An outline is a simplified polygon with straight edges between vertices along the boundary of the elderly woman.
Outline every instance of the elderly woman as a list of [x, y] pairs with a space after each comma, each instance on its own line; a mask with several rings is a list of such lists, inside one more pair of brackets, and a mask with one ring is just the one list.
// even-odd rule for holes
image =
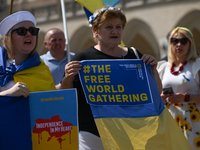
[[[98, 150], [103, 148], [99, 134], [92, 115], [90, 107], [87, 103], [84, 94], [82, 87], [77, 74], [81, 67], [80, 61], [84, 60], [105, 59], [137, 59], [137, 58], [134, 52], [131, 48], [119, 46], [121, 42], [122, 33], [126, 23], [126, 17], [120, 9], [113, 7], [105, 7], [98, 10], [90, 17], [90, 27], [92, 27], [93, 35], [97, 45], [96, 45], [78, 53], [72, 58], [72, 61], [67, 64], [65, 68], [65, 76], [62, 81], [61, 88], [73, 88], [71, 87], [77, 88], [78, 94], [78, 106], [79, 128], [80, 132], [79, 135], [79, 139], [80, 149], [93, 149]], [[148, 64], [150, 63], [152, 67], [152, 71], [154, 76], [157, 81], [158, 86], [161, 90], [161, 82], [157, 70], [156, 71], [157, 61], [151, 56], [146, 54], [142, 55], [138, 50], [137, 53], [141, 59]]]
[[176, 27], [171, 33], [170, 38], [169, 36], [168, 62], [159, 62], [158, 70], [164, 89], [168, 87], [172, 87], [172, 93], [164, 93], [165, 89], [161, 94], [162, 99], [167, 105], [171, 114], [176, 121], [179, 126], [182, 130], [185, 136], [191, 145], [193, 149], [198, 149], [200, 148], [198, 143], [200, 142], [199, 138], [200, 124], [200, 116], [199, 112], [200, 106], [199, 84], [200, 66], [200, 60], [198, 57], [194, 42], [193, 34], [189, 29], [182, 27]]
[[26, 97], [29, 96], [29, 92], [44, 91], [51, 90], [55, 90], [55, 87], [52, 76], [48, 68], [40, 58], [36, 50], [38, 35], [39, 28], [36, 28], [36, 20], [34, 16], [30, 12], [24, 11], [19, 11], [5, 18], [0, 24], [0, 33], [3, 38], [4, 46], [0, 47], [0, 96], [22, 96]]

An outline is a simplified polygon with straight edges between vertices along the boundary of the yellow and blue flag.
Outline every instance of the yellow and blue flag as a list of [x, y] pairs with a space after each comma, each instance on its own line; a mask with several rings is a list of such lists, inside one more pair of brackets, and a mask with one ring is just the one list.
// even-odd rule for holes
[[81, 4], [84, 8], [84, 10], [86, 10], [92, 14], [98, 9], [99, 9], [104, 6], [108, 5], [110, 6], [114, 6], [122, 0], [74, 0]]
[[102, 142], [105, 150], [118, 150], [122, 149], [131, 150], [170, 150], [185, 149], [189, 150], [192, 149], [189, 143], [166, 108], [160, 96], [157, 84], [151, 71], [151, 66], [143, 64], [142, 60], [88, 60], [81, 62], [83, 68], [79, 71], [79, 75], [87, 101], [90, 105]]
[[6, 52], [4, 46], [0, 47], [0, 86], [5, 86], [10, 80], [14, 80], [16, 82], [14, 83], [20, 82], [24, 83], [27, 85], [29, 92], [46, 91], [52, 90], [56, 90], [52, 75], [49, 69], [42, 60], [37, 52], [32, 56], [28, 59], [18, 65], [17, 66], [12, 63], [9, 64], [9, 66], [6, 65], [7, 61], [7, 57]]
[[48, 67], [43, 61], [44, 60], [40, 59], [41, 62], [39, 66], [37, 66], [20, 71], [14, 74], [14, 79], [15, 83], [20, 82], [22, 82], [26, 84], [29, 91], [30, 92], [48, 91], [52, 90], [56, 90], [52, 75]]
[[88, 20], [89, 20], [89, 17], [98, 9], [102, 8], [102, 7], [107, 5], [110, 6], [114, 6], [122, 0], [74, 0], [81, 4], [86, 15]]

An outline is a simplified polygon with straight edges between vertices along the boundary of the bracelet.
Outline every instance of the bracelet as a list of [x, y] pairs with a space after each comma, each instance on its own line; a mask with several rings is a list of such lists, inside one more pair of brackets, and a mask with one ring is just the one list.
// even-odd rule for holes
[[185, 97], [184, 102], [189, 102], [190, 100], [190, 95], [186, 93], [185, 95], [184, 93]]

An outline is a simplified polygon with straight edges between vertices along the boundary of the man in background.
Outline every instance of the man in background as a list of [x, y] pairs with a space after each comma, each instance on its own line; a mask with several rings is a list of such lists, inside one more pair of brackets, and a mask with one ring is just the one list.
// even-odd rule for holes
[[[44, 62], [49, 68], [51, 72], [57, 89], [60, 82], [62, 81], [65, 69], [65, 66], [68, 62], [67, 54], [68, 52], [69, 51], [65, 50], [65, 44], [66, 40], [63, 31], [57, 28], [52, 28], [46, 32], [44, 39], [44, 44], [48, 51], [47, 53], [40, 56], [41, 58]], [[70, 60], [75, 54], [70, 52]]]

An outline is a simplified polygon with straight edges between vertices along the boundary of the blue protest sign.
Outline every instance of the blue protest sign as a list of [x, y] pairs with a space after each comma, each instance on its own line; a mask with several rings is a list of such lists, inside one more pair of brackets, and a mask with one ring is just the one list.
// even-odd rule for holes
[[30, 105], [30, 115], [32, 139], [33, 150], [41, 150], [45, 149], [52, 150], [60, 150], [58, 149], [66, 150], [70, 149], [77, 150], [78, 148], [78, 123], [77, 98], [76, 89], [68, 89], [64, 90], [60, 90], [40, 92], [34, 92], [30, 93], [29, 101]]
[[88, 103], [92, 105], [119, 105], [123, 106], [130, 105], [141, 105], [152, 103], [152, 94], [150, 89], [148, 77], [146, 71], [146, 66], [142, 60], [122, 59], [118, 60], [89, 60], [81, 62], [83, 68], [79, 71], [79, 75], [84, 92]]

